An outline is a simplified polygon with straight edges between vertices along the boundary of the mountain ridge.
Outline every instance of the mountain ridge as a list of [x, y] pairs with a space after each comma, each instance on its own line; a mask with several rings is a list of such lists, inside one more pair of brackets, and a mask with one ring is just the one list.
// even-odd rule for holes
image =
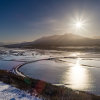
[[45, 47], [50, 47], [55, 46], [53, 47], [64, 46], [100, 46], [100, 39], [96, 39], [80, 36], [82, 35], [70, 34], [64, 34], [60, 35], [57, 35], [45, 36], [38, 39], [34, 41], [30, 42], [19, 43], [17, 44], [5, 45], [8, 47], [24, 47], [31, 48], [35, 48], [42, 47], [40, 48]]

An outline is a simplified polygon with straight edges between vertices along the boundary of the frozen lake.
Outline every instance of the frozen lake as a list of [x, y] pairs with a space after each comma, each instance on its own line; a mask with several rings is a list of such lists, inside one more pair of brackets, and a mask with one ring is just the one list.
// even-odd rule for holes
[[43, 60], [32, 63], [27, 64], [21, 67], [20, 70], [22, 72], [26, 75], [33, 78], [43, 80], [52, 83], [52, 84], [63, 85], [67, 87], [69, 87], [76, 90], [86, 91], [99, 95], [100, 93], [100, 53], [92, 52], [69, 52], [65, 51], [47, 50], [21, 50], [17, 49], [13, 50], [9, 49], [3, 49], [3, 51], [6, 51], [0, 54], [0, 69], [8, 70], [12, 70], [11, 69], [19, 64], [23, 63], [27, 61], [33, 61], [46, 58], [52, 58], [54, 57], [56, 59], [48, 60]]
[[[99, 69], [100, 61], [96, 61], [94, 64], [94, 60], [88, 60], [86, 61], [86, 60], [79, 58], [76, 59], [74, 59], [73, 63], [72, 60], [68, 59], [68, 62], [63, 62], [55, 60], [54, 61], [46, 60], [40, 61], [33, 63], [28, 64], [23, 66], [23, 67], [20, 68], [20, 71], [24, 73], [24, 74], [33, 78], [39, 79], [42, 80], [55, 84], [59, 84], [63, 85], [67, 87], [69, 87], [76, 90], [86, 91], [97, 94], [99, 95], [100, 93], [100, 71]], [[92, 66], [89, 66], [89, 64], [90, 63], [90, 65], [93, 63], [93, 66]], [[88, 64], [87, 61], [88, 63], [88, 61], [90, 62]], [[96, 65], [97, 62], [97, 66]]]

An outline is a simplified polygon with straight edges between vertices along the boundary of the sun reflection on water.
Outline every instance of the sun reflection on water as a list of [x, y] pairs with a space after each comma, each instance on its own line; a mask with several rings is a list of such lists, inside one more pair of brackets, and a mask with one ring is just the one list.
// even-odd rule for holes
[[70, 84], [67, 86], [73, 89], [84, 90], [88, 88], [89, 84], [89, 76], [88, 71], [85, 67], [80, 65], [80, 62], [81, 58], [78, 58], [75, 65], [74, 63], [72, 66], [72, 67], [69, 68], [69, 72], [68, 70], [64, 76], [65, 78], [64, 77], [65, 81], [64, 79], [65, 82], [64, 83], [68, 84], [66, 83]]

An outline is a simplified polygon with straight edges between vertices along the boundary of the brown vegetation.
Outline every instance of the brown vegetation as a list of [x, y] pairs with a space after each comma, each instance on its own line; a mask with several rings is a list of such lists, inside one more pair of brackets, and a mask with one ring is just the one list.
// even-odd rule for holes
[[4, 81], [3, 82], [11, 85], [20, 89], [27, 91], [32, 95], [41, 96], [43, 98], [45, 98], [45, 100], [100, 100], [100, 97], [99, 96], [95, 96], [95, 95], [79, 91], [75, 91], [71, 89], [64, 87], [60, 86], [56, 86], [46, 82], [40, 80], [32, 79], [28, 77], [23, 77], [13, 74], [13, 73], [1, 70], [0, 71], [0, 81]]

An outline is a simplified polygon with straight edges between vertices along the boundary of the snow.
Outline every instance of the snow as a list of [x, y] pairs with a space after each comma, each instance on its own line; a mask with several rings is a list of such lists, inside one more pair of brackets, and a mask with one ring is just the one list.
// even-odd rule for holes
[[0, 100], [43, 100], [37, 97], [33, 96], [32, 96], [26, 92], [11, 86], [6, 84], [2, 82], [0, 82]]

